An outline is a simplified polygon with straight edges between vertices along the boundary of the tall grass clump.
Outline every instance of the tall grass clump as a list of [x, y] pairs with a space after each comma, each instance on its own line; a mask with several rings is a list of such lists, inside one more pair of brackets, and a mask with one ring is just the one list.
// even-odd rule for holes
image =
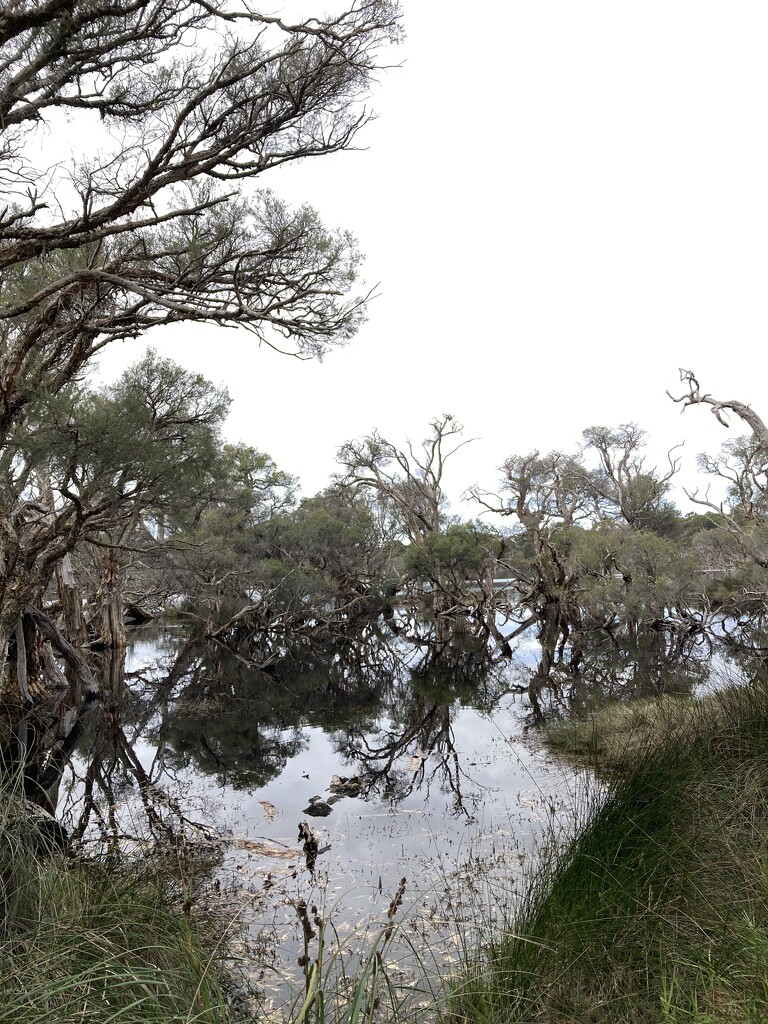
[[753, 1023], [768, 1020], [768, 686], [763, 682], [742, 688], [732, 688], [676, 708], [674, 716], [667, 716], [661, 737], [637, 750], [622, 775], [611, 780], [608, 795], [593, 809], [570, 843], [543, 855], [513, 922], [467, 970], [453, 993], [451, 1019], [464, 1022], [550, 1022], [554, 1024], [670, 1024]]
[[112, 1024], [153, 1024], [198, 1021], [219, 1024], [227, 1019], [223, 999], [211, 968], [213, 955], [207, 952], [165, 881], [148, 869], [69, 863], [50, 834], [29, 818], [28, 809], [15, 793], [0, 792], [0, 1024]]

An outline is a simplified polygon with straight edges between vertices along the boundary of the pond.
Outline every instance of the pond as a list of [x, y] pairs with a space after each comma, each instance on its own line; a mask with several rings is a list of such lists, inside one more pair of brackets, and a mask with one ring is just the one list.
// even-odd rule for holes
[[[134, 632], [124, 665], [105, 653], [101, 708], [62, 782], [58, 813], [83, 852], [133, 852], [175, 858], [184, 882], [201, 876], [231, 922], [229, 935], [242, 956], [242, 995], [277, 1020], [305, 982], [301, 958], [317, 954], [318, 927], [301, 922], [303, 904], [324, 922], [328, 951], [350, 975], [378, 938], [387, 948], [382, 960], [392, 989], [419, 1002], [433, 1000], [424, 978], [449, 974], [465, 942], [474, 943], [513, 909], [520, 882], [538, 843], [568, 832], [589, 776], [547, 752], [535, 723], [542, 717], [543, 694], [530, 692], [539, 650], [531, 639], [519, 639], [513, 657], [498, 657], [461, 630], [440, 646], [422, 626], [379, 622], [326, 643], [284, 639], [258, 651], [194, 644], [180, 626], [147, 627]], [[585, 667], [579, 682], [563, 686], [554, 681], [546, 697], [548, 712], [562, 713], [614, 695], [652, 693], [669, 686], [673, 668], [662, 656], [601, 650]], [[705, 656], [675, 666], [675, 687], [691, 690], [709, 677]], [[391, 918], [400, 925], [393, 935], [386, 930]]]
[[57, 814], [84, 852], [130, 852], [177, 857], [186, 876], [209, 871], [250, 967], [249, 985], [260, 995], [262, 1012], [282, 1005], [302, 984], [303, 931], [295, 908], [301, 899], [317, 906], [351, 957], [364, 953], [387, 920], [388, 908], [405, 878], [405, 893], [396, 913], [402, 929], [389, 941], [387, 958], [397, 984], [406, 987], [422, 976], [414, 946], [445, 967], [457, 961], [459, 943], [488, 920], [481, 908], [497, 901], [499, 921], [514, 899], [514, 891], [536, 839], [571, 807], [578, 772], [553, 760], [540, 741], [523, 687], [530, 670], [531, 648], [522, 648], [516, 658], [493, 660], [468, 637], [437, 654], [428, 640], [416, 644], [375, 623], [353, 638], [324, 644], [284, 644], [271, 664], [259, 669], [235, 652], [190, 644], [182, 627], [146, 627], [133, 633], [124, 665], [104, 664], [102, 706], [62, 781]]

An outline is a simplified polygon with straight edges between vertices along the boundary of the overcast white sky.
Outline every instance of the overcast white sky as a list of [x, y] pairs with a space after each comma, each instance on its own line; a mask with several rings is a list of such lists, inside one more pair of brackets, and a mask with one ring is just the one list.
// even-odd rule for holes
[[[330, 225], [352, 229], [365, 253], [364, 280], [381, 285], [367, 324], [349, 347], [331, 353], [322, 364], [301, 363], [255, 347], [252, 336], [197, 327], [154, 334], [149, 340], [164, 354], [228, 387], [234, 399], [227, 435], [268, 452], [312, 494], [327, 484], [339, 444], [377, 428], [393, 441], [422, 438], [431, 416], [453, 411], [478, 440], [458, 454], [448, 484], [453, 497], [475, 482], [493, 488], [500, 463], [511, 453], [575, 447], [585, 426], [636, 421], [651, 433], [650, 460], [663, 463], [667, 447], [685, 440], [683, 483], [694, 481], [696, 451], [715, 451], [729, 435], [703, 407], [681, 414], [664, 390], [679, 391], [678, 366], [694, 369], [704, 389], [719, 398], [740, 398], [768, 417], [766, 379], [768, 323], [768, 3], [699, 0], [463, 0], [404, 0], [406, 43], [391, 55], [403, 66], [385, 73], [371, 103], [380, 116], [363, 134], [364, 150], [277, 170], [261, 182], [292, 202], [309, 201]], [[104, 361], [106, 378], [141, 355], [145, 341], [115, 347]]]

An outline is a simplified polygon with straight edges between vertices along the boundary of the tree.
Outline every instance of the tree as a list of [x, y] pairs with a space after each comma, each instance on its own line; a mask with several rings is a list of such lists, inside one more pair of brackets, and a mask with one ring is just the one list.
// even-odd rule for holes
[[[394, 592], [396, 584], [392, 572], [389, 547], [379, 535], [374, 514], [366, 501], [334, 488], [328, 489], [311, 498], [304, 499], [296, 509], [275, 522], [275, 549], [286, 566], [301, 574], [312, 573], [325, 582], [327, 596], [350, 613], [357, 607], [363, 610], [371, 602], [380, 604], [387, 592]], [[318, 608], [318, 617], [322, 618], [322, 611]]]
[[[473, 494], [487, 510], [515, 519], [514, 532], [502, 560], [519, 596], [519, 630], [536, 623], [543, 652], [533, 689], [548, 681], [554, 668], [567, 664], [569, 672], [578, 671], [584, 654], [584, 638], [587, 630], [603, 630], [614, 636], [623, 630], [636, 638], [640, 628], [686, 630], [691, 623], [681, 597], [687, 564], [676, 556], [676, 545], [660, 536], [676, 522], [676, 514], [664, 497], [677, 465], [671, 457], [667, 474], [646, 468], [642, 452], [644, 432], [632, 423], [615, 428], [593, 427], [583, 431], [584, 444], [573, 454], [554, 452], [512, 456], [504, 463], [500, 496], [477, 491]], [[597, 468], [589, 465], [586, 457], [594, 452], [598, 458]]]
[[[220, 446], [219, 426], [229, 404], [226, 393], [151, 351], [112, 386], [98, 390], [72, 383], [57, 395], [38, 395], [24, 428], [16, 427], [12, 445], [0, 452], [0, 495], [16, 513], [16, 528], [24, 544], [6, 542], [5, 576], [23, 577], [31, 597], [19, 612], [8, 648], [8, 670], [0, 680], [0, 693], [9, 743], [0, 742], [0, 765], [22, 767], [24, 782], [32, 798], [44, 802], [56, 789], [58, 771], [80, 736], [98, 694], [97, 675], [103, 689], [117, 691], [121, 657], [109, 659], [110, 674], [103, 676], [76, 650], [97, 636], [104, 648], [124, 648], [123, 590], [126, 559], [157, 545], [147, 525], [187, 504], [196, 504], [206, 496]], [[82, 607], [83, 566], [90, 570], [88, 633]], [[0, 606], [0, 617], [14, 611], [13, 595]], [[58, 603], [47, 592], [52, 575], [56, 581]]]
[[[242, 0], [79, 0], [10, 0], [0, 13], [0, 177], [7, 202], [0, 210], [0, 448], [5, 466], [0, 523], [0, 667], [19, 618], [40, 588], [42, 578], [79, 541], [83, 525], [77, 486], [58, 491], [57, 500], [72, 509], [71, 528], [43, 551], [38, 546], [41, 518], [51, 514], [43, 499], [46, 484], [26, 462], [20, 440], [33, 424], [42, 431], [55, 414], [61, 438], [70, 426], [62, 396], [72, 396], [94, 353], [115, 340], [134, 337], [154, 326], [185, 322], [244, 327], [260, 341], [309, 357], [353, 336], [364, 316], [365, 297], [350, 296], [361, 258], [349, 233], [326, 230], [312, 208], [290, 210], [269, 191], [245, 187], [262, 173], [287, 162], [349, 149], [370, 114], [357, 106], [376, 72], [379, 49], [399, 35], [399, 9], [392, 0], [362, 0], [340, 15], [293, 24], [255, 12]], [[40, 165], [41, 135], [73, 131], [89, 136], [89, 155], [73, 165]]]
[[600, 426], [587, 428], [583, 433], [585, 452], [594, 452], [598, 458], [598, 468], [589, 473], [588, 487], [592, 494], [598, 516], [624, 522], [634, 529], [649, 528], [661, 533], [674, 519], [674, 510], [665, 497], [672, 479], [679, 467], [679, 462], [669, 454], [669, 470], [663, 475], [655, 469], [647, 470], [642, 452], [646, 432], [632, 422], [612, 429]]
[[[394, 541], [401, 540], [410, 545], [421, 545], [442, 532], [450, 524], [447, 513], [448, 501], [442, 484], [447, 460], [472, 439], [457, 441], [465, 428], [450, 414], [445, 414], [430, 421], [430, 434], [417, 446], [407, 439], [405, 447], [401, 449], [375, 431], [363, 439], [348, 442], [337, 452], [337, 460], [345, 471], [337, 480], [337, 486], [354, 494], [363, 494], [377, 508], [385, 525], [384, 531]], [[431, 589], [430, 598], [441, 645], [447, 641], [451, 626], [447, 617], [469, 604], [469, 597], [467, 593], [458, 601], [454, 588], [436, 585]], [[407, 572], [401, 582], [414, 581], [414, 575]]]
[[510, 456], [502, 467], [502, 495], [492, 495], [476, 490], [472, 494], [486, 509], [515, 519], [517, 536], [525, 539], [525, 549], [509, 545], [503, 564], [515, 582], [524, 615], [520, 630], [536, 622], [544, 656], [540, 672], [542, 679], [547, 678], [554, 664], [557, 651], [561, 657], [568, 639], [573, 639], [573, 664], [577, 668], [580, 657], [581, 610], [578, 601], [578, 572], [572, 556], [571, 530], [592, 514], [593, 500], [585, 485], [587, 474], [578, 457], [555, 452], [543, 455], [536, 451], [524, 456]]
[[95, 391], [82, 385], [72, 385], [39, 407], [29, 442], [18, 436], [5, 466], [1, 487], [10, 501], [19, 494], [40, 492], [40, 500], [33, 502], [34, 514], [24, 523], [24, 546], [5, 549], [17, 558], [34, 553], [34, 561], [24, 566], [34, 603], [39, 603], [50, 578], [52, 566], [80, 544], [98, 552], [100, 568], [101, 640], [107, 646], [122, 644], [121, 551], [141, 526], [150, 538], [147, 521], [161, 521], [181, 506], [188, 507], [205, 498], [221, 445], [219, 430], [229, 404], [228, 395], [197, 374], [192, 374], [150, 350], [140, 362], [128, 369], [114, 385]]
[[486, 576], [489, 566], [492, 570], [502, 547], [501, 538], [491, 528], [478, 523], [459, 523], [450, 525], [443, 533], [432, 533], [417, 544], [412, 544], [405, 549], [403, 560], [406, 572], [415, 579], [427, 581], [434, 587], [454, 595], [459, 610], [465, 610], [467, 581], [480, 587]]
[[454, 453], [471, 441], [465, 440], [456, 443], [452, 440], [462, 434], [463, 426], [449, 413], [430, 421], [430, 434], [417, 448], [409, 439], [402, 450], [375, 431], [362, 439], [348, 442], [338, 450], [337, 459], [343, 470], [337, 484], [355, 493], [366, 492], [379, 504], [390, 522], [393, 535], [415, 544], [431, 533], [440, 531], [445, 522], [447, 499], [443, 487], [445, 464]]
[[417, 543], [409, 545], [404, 551], [403, 560], [406, 577], [420, 583], [427, 582], [431, 589], [434, 610], [438, 620], [436, 624], [438, 645], [446, 640], [446, 630], [441, 626], [440, 618], [468, 614], [477, 628], [487, 636], [495, 639], [503, 652], [510, 653], [509, 645], [496, 625], [497, 595], [494, 583], [494, 574], [498, 560], [505, 548], [505, 541], [495, 530], [481, 523], [453, 523], [442, 533], [433, 532]]
[[702, 561], [715, 578], [707, 590], [717, 604], [732, 604], [738, 610], [745, 608], [764, 612], [768, 607], [768, 451], [768, 426], [751, 407], [735, 399], [721, 400], [701, 391], [700, 384], [692, 371], [681, 369], [680, 376], [688, 390], [678, 397], [667, 392], [672, 400], [686, 408], [698, 405], [709, 406], [716, 419], [726, 428], [730, 425], [727, 413], [733, 413], [751, 429], [751, 435], [734, 438], [724, 443], [719, 456], [699, 455], [699, 467], [725, 484], [726, 493], [723, 501], [711, 500], [709, 493], [687, 492], [689, 499], [711, 510], [718, 530], [697, 539], [696, 548]]
[[297, 480], [277, 468], [270, 456], [243, 444], [222, 446], [206, 482], [206, 489], [199, 501], [193, 501], [164, 522], [165, 542], [162, 551], [168, 577], [167, 597], [182, 598], [187, 610], [205, 620], [205, 631], [217, 629], [227, 620], [252, 604], [251, 592], [259, 583], [261, 565], [271, 552], [274, 521], [294, 507]]
[[605, 632], [615, 641], [620, 637], [644, 646], [662, 633], [686, 635], [696, 620], [691, 605], [698, 596], [695, 592], [694, 559], [687, 548], [651, 530], [638, 530], [611, 523], [599, 523], [588, 529], [572, 532], [573, 556], [579, 571], [579, 600], [586, 628]]
[[727, 400], [716, 399], [709, 393], [702, 394], [699, 382], [692, 371], [680, 368], [680, 378], [687, 386], [688, 390], [677, 398], [667, 391], [668, 396], [675, 402], [683, 404], [683, 409], [695, 405], [708, 405], [716, 419], [726, 428], [730, 425], [725, 412], [727, 410], [733, 412], [750, 427], [755, 439], [763, 451], [768, 453], [768, 427], [759, 415], [749, 406], [735, 399]]

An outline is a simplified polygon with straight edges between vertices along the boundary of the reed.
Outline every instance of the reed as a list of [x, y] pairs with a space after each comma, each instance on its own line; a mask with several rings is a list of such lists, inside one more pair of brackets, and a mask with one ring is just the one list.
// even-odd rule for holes
[[750, 1024], [768, 1019], [768, 686], [761, 682], [677, 705], [658, 735], [637, 744], [621, 775], [610, 778], [607, 797], [586, 807], [574, 839], [563, 847], [552, 843], [528, 881], [522, 904], [507, 928], [471, 959], [454, 990], [447, 1014], [452, 1021], [569, 1024], [654, 1024], [728, 1022]]
[[218, 979], [219, 963], [215, 942], [207, 943], [181, 909], [172, 882], [144, 865], [115, 866], [69, 862], [44, 830], [29, 820], [18, 794], [7, 789], [0, 794], [0, 1024], [112, 1024], [198, 1022], [221, 1024], [229, 1019]]

